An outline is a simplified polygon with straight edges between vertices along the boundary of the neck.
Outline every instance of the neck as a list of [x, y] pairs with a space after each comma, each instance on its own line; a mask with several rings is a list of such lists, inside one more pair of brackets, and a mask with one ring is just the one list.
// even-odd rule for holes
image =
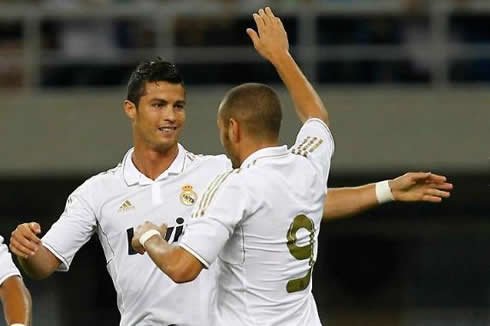
[[144, 148], [135, 144], [134, 151], [132, 156], [132, 160], [137, 169], [143, 174], [150, 179], [154, 180], [169, 168], [176, 158], [179, 150], [177, 144], [165, 151], [158, 151], [154, 149]]
[[250, 141], [245, 144], [240, 148], [239, 153], [239, 163], [240, 165], [251, 155], [257, 151], [263, 149], [263, 148], [279, 146], [279, 142], [278, 140], [268, 141], [264, 140], [262, 141]]

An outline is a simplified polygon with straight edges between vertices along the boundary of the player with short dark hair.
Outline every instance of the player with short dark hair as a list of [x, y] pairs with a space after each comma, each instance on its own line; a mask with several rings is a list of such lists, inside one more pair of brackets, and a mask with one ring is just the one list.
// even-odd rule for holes
[[68, 198], [65, 211], [41, 240], [38, 235], [41, 231], [40, 225], [34, 222], [21, 224], [11, 235], [11, 246], [25, 272], [35, 279], [46, 278], [56, 270], [67, 271], [76, 253], [90, 238], [93, 234], [97, 234], [103, 248], [108, 270], [117, 293], [117, 302], [121, 317], [120, 325], [207, 325], [209, 296], [214, 285], [214, 278], [204, 275], [192, 283], [179, 285], [158, 271], [150, 259], [136, 254], [130, 244], [136, 226], [149, 216], [155, 222], [169, 224], [166, 239], [170, 242], [178, 242], [198, 197], [205, 191], [205, 186], [218, 174], [231, 169], [231, 164], [225, 155], [211, 156], [194, 155], [177, 142], [186, 119], [185, 106], [185, 89], [179, 73], [174, 65], [159, 59], [140, 63], [131, 76], [128, 85], [128, 94], [124, 104], [124, 110], [131, 123], [134, 147], [127, 152], [121, 163], [114, 168], [90, 178], [74, 191]]

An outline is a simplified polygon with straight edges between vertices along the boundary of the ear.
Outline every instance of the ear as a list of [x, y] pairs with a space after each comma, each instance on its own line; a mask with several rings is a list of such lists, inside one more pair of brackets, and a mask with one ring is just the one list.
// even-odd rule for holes
[[127, 100], [125, 100], [124, 103], [124, 110], [126, 114], [129, 118], [130, 120], [134, 121], [136, 117], [137, 111], [136, 105], [131, 101]]
[[232, 118], [230, 118], [229, 122], [229, 126], [228, 131], [229, 135], [228, 135], [230, 140], [234, 143], [240, 142], [241, 137], [240, 131], [241, 132], [240, 126], [238, 121]]

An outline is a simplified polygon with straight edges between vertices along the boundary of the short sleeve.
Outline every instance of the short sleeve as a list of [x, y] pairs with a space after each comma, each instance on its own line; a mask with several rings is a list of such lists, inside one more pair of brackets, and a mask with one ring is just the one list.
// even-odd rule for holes
[[306, 121], [303, 125], [297, 136], [295, 144], [291, 149], [291, 153], [304, 156], [310, 160], [315, 166], [319, 168], [326, 180], [328, 177], [330, 167], [330, 163], [334, 150], [334, 141], [330, 130], [326, 124], [321, 120], [316, 118], [313, 118]]
[[89, 203], [90, 199], [89, 193], [90, 189], [86, 183], [76, 190], [68, 197], [64, 212], [42, 239], [43, 245], [55, 255], [62, 262], [58, 270], [61, 271], [67, 271], [77, 251], [89, 240], [96, 230], [96, 216], [92, 207]]
[[245, 187], [235, 173], [238, 170], [234, 170], [217, 177], [210, 185], [199, 201], [192, 215], [191, 221], [187, 226], [179, 245], [194, 256], [207, 268], [212, 264], [231, 236], [236, 226], [247, 214], [246, 210], [249, 205], [250, 198], [244, 188]]
[[19, 271], [13, 262], [12, 259], [10, 252], [8, 251], [8, 247], [4, 244], [3, 243], [3, 239], [4, 238], [0, 237], [0, 287], [6, 279], [12, 276], [19, 276], [21, 275]]

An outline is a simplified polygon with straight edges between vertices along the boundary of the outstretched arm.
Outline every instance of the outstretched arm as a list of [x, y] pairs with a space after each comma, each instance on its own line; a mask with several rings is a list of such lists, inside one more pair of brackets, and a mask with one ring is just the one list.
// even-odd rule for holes
[[[453, 187], [451, 183], [446, 183], [446, 177], [426, 172], [410, 172], [394, 179], [388, 181], [389, 188], [393, 200], [407, 202], [432, 202], [437, 203], [441, 202], [443, 198], [448, 198]], [[325, 201], [323, 219], [328, 220], [353, 216], [361, 213], [377, 206], [385, 202], [381, 197], [380, 190], [376, 191], [376, 183], [356, 187], [334, 188], [330, 188]]]
[[273, 64], [290, 93], [295, 106], [298, 117], [303, 122], [311, 118], [317, 118], [322, 120], [328, 124], [328, 114], [321, 99], [306, 78], [292, 57], [289, 52], [289, 44], [287, 34], [280, 19], [274, 15], [269, 6], [265, 10], [261, 9], [253, 16], [256, 23], [258, 32], [250, 28], [246, 30], [252, 41], [257, 52]]
[[6, 318], [7, 325], [16, 324], [27, 325], [31, 325], [32, 306], [30, 293], [24, 285], [22, 279], [18, 276], [11, 276], [3, 282], [3, 283], [0, 287], [0, 297], [3, 305], [5, 320]]

